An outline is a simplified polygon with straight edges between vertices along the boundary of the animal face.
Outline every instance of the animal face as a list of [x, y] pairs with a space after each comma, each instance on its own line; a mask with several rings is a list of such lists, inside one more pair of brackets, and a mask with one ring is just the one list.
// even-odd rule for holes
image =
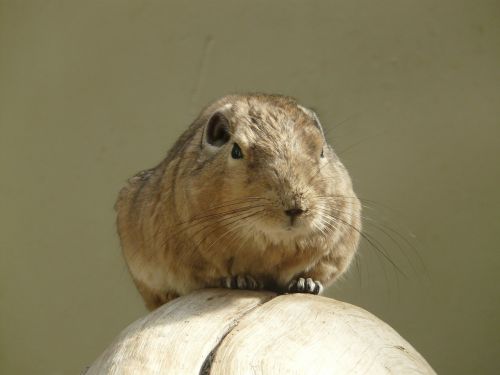
[[242, 205], [248, 213], [248, 217], [241, 216], [241, 221], [247, 221], [247, 228], [267, 235], [275, 241], [307, 236], [314, 232], [324, 231], [333, 225], [325, 218], [332, 205], [331, 197], [337, 194], [350, 194], [336, 182], [349, 178], [325, 140], [321, 126], [315, 114], [293, 102], [278, 103], [258, 101], [254, 102], [246, 101], [224, 106], [210, 116], [204, 131], [204, 145], [206, 157], [216, 160], [219, 167], [223, 165], [224, 171], [218, 182], [228, 201], [247, 198], [246, 205]]

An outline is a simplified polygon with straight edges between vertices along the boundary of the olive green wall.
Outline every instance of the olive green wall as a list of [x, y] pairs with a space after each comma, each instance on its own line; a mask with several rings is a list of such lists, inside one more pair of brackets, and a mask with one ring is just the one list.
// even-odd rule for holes
[[75, 374], [92, 361], [124, 326], [146, 313], [125, 269], [114, 228], [113, 202], [125, 179], [140, 169], [154, 165], [201, 108], [212, 99], [231, 92], [259, 91], [289, 94], [318, 111], [331, 140], [351, 172], [358, 195], [368, 200], [365, 214], [379, 224], [365, 224], [401, 272], [366, 242], [349, 275], [328, 291], [328, 295], [362, 306], [391, 324], [422, 353], [440, 374], [491, 374], [499, 372], [499, 251], [500, 33], [500, 3], [496, 1], [421, 0], [347, 1], [24, 1], [0, 1], [0, 374]]

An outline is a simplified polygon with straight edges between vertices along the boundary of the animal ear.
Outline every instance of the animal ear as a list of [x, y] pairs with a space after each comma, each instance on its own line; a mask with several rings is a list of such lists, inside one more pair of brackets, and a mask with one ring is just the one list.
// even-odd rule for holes
[[325, 137], [323, 128], [317, 115], [313, 110], [313, 117], [315, 121], [315, 123], [318, 128], [323, 136], [324, 137]]
[[324, 132], [322, 126], [316, 113], [312, 110], [299, 105], [299, 107], [302, 111], [308, 115], [313, 118], [314, 123], [324, 137]]
[[205, 137], [207, 143], [211, 145], [216, 147], [220, 147], [229, 141], [230, 137], [229, 128], [229, 122], [225, 116], [221, 112], [217, 112], [212, 115], [208, 122], [206, 126]]

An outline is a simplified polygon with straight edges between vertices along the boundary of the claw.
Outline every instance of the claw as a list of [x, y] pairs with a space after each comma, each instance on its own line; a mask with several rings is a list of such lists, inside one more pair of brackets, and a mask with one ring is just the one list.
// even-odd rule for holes
[[231, 289], [238, 289], [255, 290], [263, 288], [256, 280], [256, 279], [251, 276], [247, 275], [239, 275], [237, 276], [231, 276], [227, 277], [222, 280], [222, 286]]
[[307, 293], [316, 295], [322, 292], [323, 287], [320, 281], [314, 280], [311, 278], [302, 278], [294, 279], [288, 284], [288, 291], [291, 293]]

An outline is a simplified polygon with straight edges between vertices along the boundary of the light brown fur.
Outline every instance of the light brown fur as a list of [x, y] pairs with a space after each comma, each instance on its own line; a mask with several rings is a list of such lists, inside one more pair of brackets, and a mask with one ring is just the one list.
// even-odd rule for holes
[[[149, 309], [153, 309], [173, 298], [199, 288], [237, 284], [238, 276], [248, 276], [258, 284], [242, 283], [248, 287], [285, 291], [297, 278], [304, 277], [328, 285], [347, 269], [357, 248], [360, 228], [360, 204], [353, 191], [349, 175], [331, 148], [327, 145], [317, 117], [313, 112], [298, 105], [294, 99], [282, 95], [229, 95], [208, 106], [178, 140], [163, 161], [153, 169], [144, 171], [131, 178], [121, 191], [117, 200], [118, 228], [124, 255], [133, 278]], [[227, 120], [229, 140], [220, 147], [207, 144], [207, 125], [214, 114]], [[294, 207], [303, 208], [303, 213], [292, 219], [283, 212]], [[240, 146], [244, 158], [234, 159], [230, 155], [235, 142]]]

